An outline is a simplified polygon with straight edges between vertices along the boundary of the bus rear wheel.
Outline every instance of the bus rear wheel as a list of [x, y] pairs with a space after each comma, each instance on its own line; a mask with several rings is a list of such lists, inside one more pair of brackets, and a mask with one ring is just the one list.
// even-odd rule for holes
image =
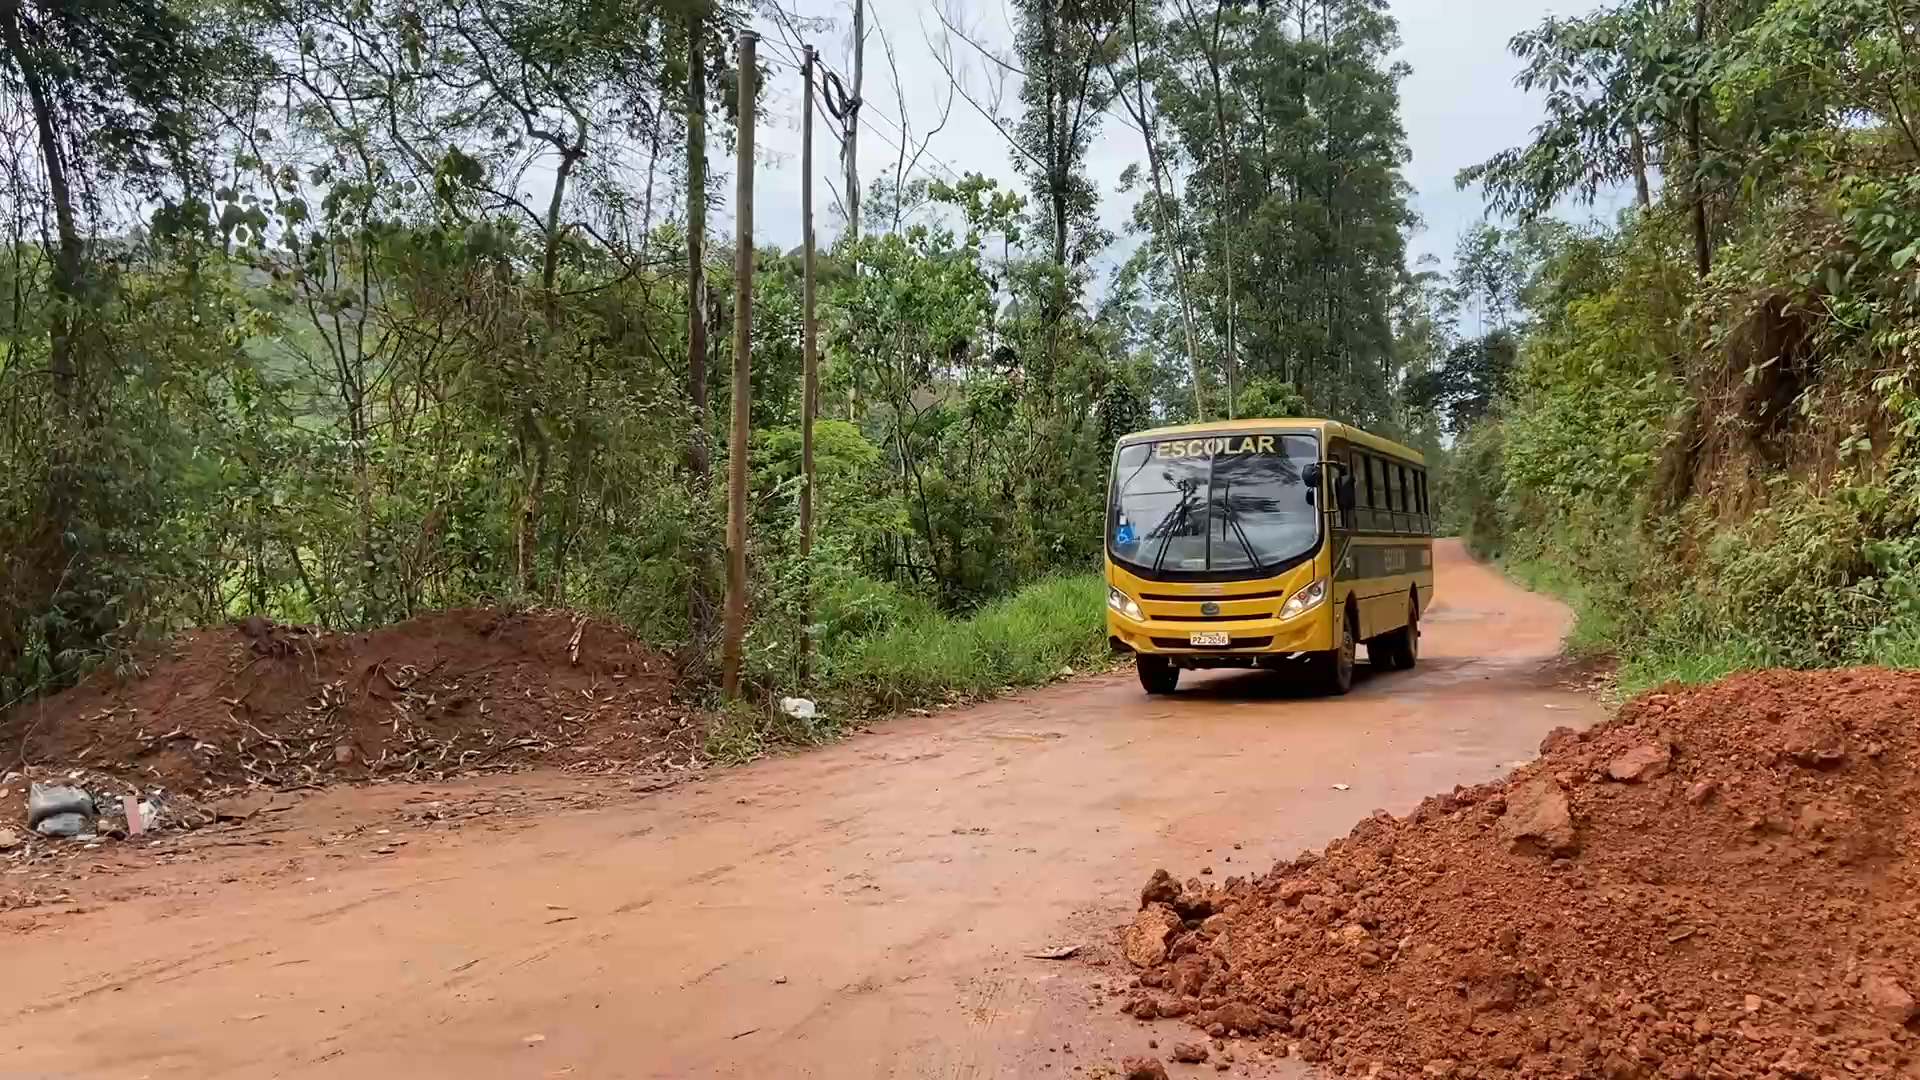
[[1149, 695], [1168, 695], [1176, 692], [1181, 670], [1165, 657], [1139, 653], [1136, 658], [1137, 674], [1142, 687]]
[[1417, 596], [1410, 596], [1406, 625], [1378, 639], [1379, 653], [1386, 662], [1385, 666], [1395, 669], [1408, 670], [1417, 666], [1420, 634], [1419, 623], [1419, 610]]

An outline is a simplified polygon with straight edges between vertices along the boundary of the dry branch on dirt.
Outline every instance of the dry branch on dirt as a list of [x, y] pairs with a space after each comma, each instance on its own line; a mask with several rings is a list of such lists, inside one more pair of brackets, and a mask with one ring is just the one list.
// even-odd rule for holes
[[1706, 688], [1643, 696], [1592, 733], [1554, 732], [1538, 760], [1504, 780], [1428, 799], [1404, 820], [1378, 811], [1343, 839], [1255, 878], [1212, 887], [1155, 875], [1122, 942], [1141, 979], [1125, 1010], [1143, 1018], [1180, 1017], [1216, 1036], [1241, 1033], [1346, 1074], [1411, 1078], [1602, 1077], [1608, 1080], [1913, 1076], [1920, 1069], [1913, 993], [1920, 990], [1920, 871], [1910, 810], [1920, 798], [1920, 674], [1861, 671], [1745, 674]]

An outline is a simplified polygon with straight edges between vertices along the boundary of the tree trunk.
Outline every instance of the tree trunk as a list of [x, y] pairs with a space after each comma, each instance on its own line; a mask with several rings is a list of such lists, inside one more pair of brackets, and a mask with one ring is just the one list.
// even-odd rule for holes
[[664, 115], [663, 110], [656, 115], [650, 139], [647, 178], [644, 189], [640, 243], [640, 261], [644, 264], [648, 262], [654, 210], [655, 186], [658, 169], [660, 147]]
[[729, 447], [728, 569], [723, 631], [722, 692], [731, 701], [740, 697], [746, 615], [747, 571], [747, 483], [751, 413], [751, 340], [754, 258], [753, 233], [754, 123], [757, 36], [751, 31], [741, 32], [738, 47], [739, 96], [735, 210], [736, 218], [734, 339], [732, 365], [732, 418]]
[[368, 448], [370, 444], [370, 425], [367, 421], [364, 385], [356, 381], [350, 392], [349, 423], [356, 512], [358, 519], [361, 564], [359, 574], [363, 590], [360, 608], [360, 621], [364, 626], [381, 621], [384, 611], [379, 599], [379, 563], [375, 537], [374, 485]]
[[1042, 39], [1045, 56], [1055, 58], [1046, 65], [1045, 82], [1046, 145], [1047, 177], [1050, 216], [1052, 224], [1052, 252], [1054, 264], [1064, 272], [1068, 258], [1067, 192], [1070, 152], [1061, 146], [1057, 111], [1064, 95], [1057, 82], [1058, 53], [1056, 12], [1054, 0], [1042, 0]]
[[[1700, 95], [1696, 93], [1689, 101], [1687, 107], [1687, 134], [1690, 162], [1690, 200], [1697, 271], [1701, 278], [1708, 277], [1712, 267], [1712, 249], [1704, 187], [1704, 159]], [[1707, 0], [1696, 0], [1695, 13], [1696, 41], [1704, 46], [1706, 34]]]
[[539, 508], [543, 497], [551, 448], [539, 431], [533, 413], [528, 409], [521, 416], [521, 457], [526, 476], [519, 516], [516, 550], [516, 578], [523, 596], [531, 597], [537, 585], [537, 553]]
[[1635, 178], [1636, 200], [1640, 209], [1644, 212], [1651, 209], [1651, 195], [1646, 148], [1637, 123], [1632, 126], [1630, 133], [1630, 147]]
[[[1166, 212], [1166, 194], [1163, 186], [1161, 160], [1157, 143], [1157, 126], [1145, 96], [1145, 80], [1139, 34], [1139, 1], [1132, 0], [1129, 11], [1129, 24], [1134, 67], [1135, 100], [1130, 109], [1144, 136], [1152, 180], [1155, 229], [1166, 252], [1174, 274], [1194, 399], [1196, 421], [1205, 421], [1203, 386], [1194, 327], [1192, 305], [1184, 261], [1177, 238], [1170, 229]], [[1118, 80], [1114, 78], [1116, 96], [1125, 104], [1127, 98]], [[1115, 75], [1109, 66], [1110, 79]]]
[[[518, 585], [523, 596], [532, 597], [538, 594], [538, 549], [545, 488], [551, 456], [550, 438], [539, 422], [538, 389], [523, 418], [523, 465], [527, 472], [520, 515], [518, 544]], [[557, 276], [563, 229], [561, 221], [566, 189], [573, 171], [585, 154], [587, 128], [584, 121], [579, 122], [574, 143], [563, 149], [546, 215], [541, 280], [542, 329], [540, 333], [534, 379], [543, 379], [552, 351], [558, 317]]]
[[56, 117], [42, 70], [25, 40], [20, 0], [0, 0], [0, 36], [27, 90], [56, 224], [57, 247], [53, 254], [52, 286], [56, 302], [50, 316], [49, 369], [61, 400], [71, 403], [77, 392], [72, 341], [76, 313], [81, 304], [81, 284], [84, 253], [76, 222], [73, 200]]
[[706, 284], [703, 267], [706, 233], [706, 97], [707, 73], [704, 52], [705, 22], [695, 13], [688, 28], [687, 141], [686, 145], [688, 238], [687, 302], [688, 322], [687, 359], [691, 416], [691, 432], [688, 453], [689, 468], [696, 479], [704, 481], [710, 474], [710, 456], [707, 439], [708, 382], [707, 355]]
[[1213, 89], [1219, 144], [1219, 170], [1220, 198], [1218, 207], [1219, 227], [1223, 252], [1226, 322], [1224, 365], [1227, 399], [1227, 417], [1233, 419], [1238, 405], [1235, 400], [1237, 359], [1236, 339], [1235, 262], [1229, 211], [1233, 201], [1229, 168], [1229, 139], [1219, 58], [1220, 40], [1220, 21], [1217, 13], [1212, 48], [1207, 57]]

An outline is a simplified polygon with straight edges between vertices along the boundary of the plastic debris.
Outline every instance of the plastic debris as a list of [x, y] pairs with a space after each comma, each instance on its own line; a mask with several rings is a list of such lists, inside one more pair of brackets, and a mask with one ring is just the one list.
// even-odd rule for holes
[[781, 710], [788, 716], [795, 719], [808, 720], [814, 719], [818, 715], [816, 703], [812, 699], [803, 698], [783, 697], [780, 701]]
[[28, 826], [37, 828], [44, 820], [54, 816], [71, 815], [87, 818], [89, 822], [96, 812], [93, 797], [80, 787], [35, 782], [31, 787], [28, 804]]
[[37, 822], [34, 827], [37, 832], [44, 836], [62, 838], [72, 838], [93, 833], [93, 822], [89, 816], [70, 812], [50, 815]]

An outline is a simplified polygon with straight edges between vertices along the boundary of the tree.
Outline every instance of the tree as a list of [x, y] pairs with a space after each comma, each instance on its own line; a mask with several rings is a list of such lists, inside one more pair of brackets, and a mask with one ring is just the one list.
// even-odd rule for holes
[[207, 173], [194, 153], [208, 102], [224, 88], [221, 74], [247, 66], [247, 52], [215, 21], [196, 27], [168, 4], [151, 0], [99, 0], [75, 4], [7, 0], [0, 4], [0, 75], [17, 102], [24, 97], [24, 140], [10, 145], [11, 345], [0, 372], [16, 382], [2, 458], [10, 458], [9, 500], [0, 523], [0, 545], [7, 553], [0, 576], [0, 704], [31, 687], [68, 677], [99, 642], [125, 631], [134, 584], [126, 562], [139, 530], [163, 512], [157, 485], [140, 483], [152, 463], [137, 423], [114, 416], [118, 383], [130, 376], [126, 354], [109, 324], [117, 298], [111, 263], [123, 252], [102, 250], [101, 234], [114, 226], [113, 207], [120, 200], [206, 205]]
[[1110, 57], [1105, 66], [1113, 87], [1113, 93], [1142, 134], [1148, 159], [1151, 194], [1149, 221], [1158, 245], [1170, 267], [1178, 304], [1196, 419], [1206, 418], [1203, 382], [1194, 323], [1194, 314], [1183, 245], [1172, 224], [1177, 210], [1167, 189], [1172, 180], [1162, 159], [1164, 152], [1158, 131], [1157, 108], [1146, 97], [1159, 65], [1150, 66], [1142, 47], [1143, 23], [1140, 0], [1128, 0], [1126, 19], [1129, 67], [1125, 80]]
[[1649, 148], [1668, 144], [1681, 121], [1667, 95], [1678, 69], [1679, 58], [1661, 22], [1662, 5], [1649, 0], [1637, 0], [1581, 18], [1548, 18], [1537, 28], [1514, 37], [1509, 48], [1525, 63], [1517, 82], [1524, 91], [1544, 91], [1546, 116], [1527, 147], [1507, 150], [1459, 174], [1461, 185], [1482, 184], [1493, 210], [1536, 219], [1569, 195], [1590, 204], [1602, 191], [1631, 179], [1642, 210], [1652, 206], [1650, 172], [1662, 162], [1649, 156]]
[[1454, 343], [1442, 366], [1415, 379], [1408, 389], [1409, 398], [1420, 408], [1432, 411], [1444, 417], [1447, 430], [1456, 435], [1465, 434], [1471, 426], [1491, 413], [1514, 368], [1518, 353], [1516, 336], [1510, 329], [1500, 328], [1478, 337]]
[[[1188, 218], [1214, 223], [1206, 236], [1193, 236], [1196, 291], [1213, 311], [1208, 337], [1224, 371], [1229, 350], [1244, 358], [1247, 378], [1265, 375], [1297, 386], [1315, 410], [1366, 422], [1390, 414], [1395, 363], [1390, 303], [1403, 270], [1404, 231], [1412, 222], [1400, 169], [1408, 154], [1398, 117], [1398, 84], [1405, 71], [1390, 61], [1398, 29], [1381, 4], [1368, 0], [1260, 6], [1222, 0], [1214, 7], [1181, 1], [1188, 32], [1172, 36], [1171, 62], [1156, 83], [1157, 98], [1191, 168], [1187, 178]], [[1210, 73], [1221, 72], [1218, 96]]]

